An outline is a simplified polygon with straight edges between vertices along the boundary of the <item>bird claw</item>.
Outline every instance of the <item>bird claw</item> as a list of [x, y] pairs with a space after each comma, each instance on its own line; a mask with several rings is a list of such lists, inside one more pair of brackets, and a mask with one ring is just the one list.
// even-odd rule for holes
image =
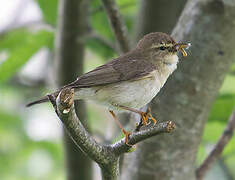
[[141, 115], [141, 121], [142, 121], [144, 125], [148, 125], [148, 121], [147, 123], [148, 119], [148, 113], [142, 112]]
[[149, 107], [147, 112], [148, 116], [152, 121], [154, 125], [157, 123], [157, 120], [152, 116], [150, 108]]
[[125, 144], [129, 146], [133, 146], [128, 143], [129, 137], [131, 134], [131, 132], [125, 131], [123, 128], [122, 131], [125, 136]]
[[157, 122], [157, 120], [152, 116], [150, 108], [149, 107], [146, 113], [144, 112], [141, 113], [141, 119], [144, 125], [146, 125], [150, 124], [150, 122], [148, 123], [149, 118], [153, 123], [155, 125]]

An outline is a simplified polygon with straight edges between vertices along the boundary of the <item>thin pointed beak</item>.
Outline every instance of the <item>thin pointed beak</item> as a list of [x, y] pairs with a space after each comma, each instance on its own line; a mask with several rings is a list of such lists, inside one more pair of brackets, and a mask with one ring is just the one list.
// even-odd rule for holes
[[184, 50], [187, 49], [191, 46], [191, 43], [176, 43], [174, 46], [174, 47], [177, 51], [181, 51], [181, 52], [185, 58], [187, 56], [187, 52]]

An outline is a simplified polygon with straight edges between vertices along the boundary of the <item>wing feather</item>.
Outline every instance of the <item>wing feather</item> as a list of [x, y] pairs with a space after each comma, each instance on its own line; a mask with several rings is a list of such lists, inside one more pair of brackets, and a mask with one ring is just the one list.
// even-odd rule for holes
[[145, 60], [128, 58], [127, 59], [123, 58], [119, 58], [108, 62], [108, 63], [98, 67], [95, 69], [77, 78], [77, 80], [68, 85], [69, 87], [82, 88], [96, 86], [105, 85], [113, 83], [117, 83], [122, 81], [135, 80], [142, 78], [148, 75], [157, 68], [151, 63]]

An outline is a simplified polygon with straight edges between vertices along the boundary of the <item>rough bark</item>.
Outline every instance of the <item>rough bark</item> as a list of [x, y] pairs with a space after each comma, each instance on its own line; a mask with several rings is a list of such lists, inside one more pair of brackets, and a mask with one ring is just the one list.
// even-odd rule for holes
[[195, 161], [198, 147], [200, 143], [204, 125], [205, 125], [211, 106], [216, 96], [230, 65], [234, 62], [235, 54], [233, 47], [235, 46], [235, 36], [234, 38], [235, 26], [233, 20], [235, 17], [235, 1], [211, 0], [190, 0], [187, 4], [172, 34], [176, 40], [186, 40], [192, 42], [192, 47], [190, 51], [190, 55], [179, 63], [177, 71], [172, 75], [158, 96], [151, 102], [152, 110], [159, 120], [176, 120], [177, 130], [172, 134], [159, 136], [146, 141], [139, 145], [137, 150], [126, 158], [124, 167], [123, 179], [133, 179], [137, 180], [148, 179], [157, 179], [161, 176], [161, 180], [166, 180], [170, 179], [179, 180], [191, 180], [195, 179]]
[[[84, 44], [84, 35], [87, 25], [86, 26], [87, 7], [87, 1], [77, 0], [61, 0], [59, 7], [59, 13], [58, 31], [56, 37], [56, 45], [55, 43], [56, 50], [55, 67], [57, 76], [56, 77], [56, 84], [60, 87], [74, 80], [83, 73]], [[67, 179], [70, 180], [82, 180], [86, 179], [87, 180], [91, 179], [91, 161], [83, 153], [80, 149], [79, 150], [65, 131], [64, 140], [65, 154], [67, 170]], [[86, 123], [86, 110], [85, 106], [83, 102], [80, 102], [76, 104], [77, 106], [77, 112], [79, 116], [82, 120], [85, 125]]]
[[169, 0], [142, 0], [141, 3], [137, 21], [137, 36], [136, 40], [141, 38], [146, 34], [155, 31], [164, 32], [170, 34], [172, 30], [176, 24], [178, 19], [187, 0], [179, 0], [175, 1]]
[[74, 103], [74, 89], [66, 88], [61, 90], [61, 91], [57, 97], [52, 94], [49, 94], [48, 97], [54, 108], [56, 113], [62, 122], [64, 126], [67, 130], [70, 136], [78, 147], [93, 160], [98, 163], [101, 169], [103, 180], [117, 180], [119, 175], [119, 156], [126, 152], [129, 152], [132, 148], [132, 146], [139, 142], [156, 135], [163, 133], [168, 133], [175, 129], [175, 125], [173, 122], [169, 121], [152, 125], [149, 125], [149, 127], [144, 129], [138, 129], [138, 131], [132, 133], [129, 137], [128, 146], [125, 141], [125, 138], [113, 144], [109, 145], [97, 143], [95, 139], [88, 133], [80, 121], [75, 112]]

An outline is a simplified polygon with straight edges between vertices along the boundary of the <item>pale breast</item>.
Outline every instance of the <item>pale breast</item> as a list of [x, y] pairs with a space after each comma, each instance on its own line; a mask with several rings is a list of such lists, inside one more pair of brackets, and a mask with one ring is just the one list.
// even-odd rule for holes
[[110, 104], [117, 104], [122, 105], [128, 107], [137, 108], [141, 108], [152, 100], [160, 90], [160, 83], [155, 79], [147, 78], [142, 80], [134, 81], [124, 82], [117, 84], [113, 86], [106, 87], [98, 92], [98, 97], [102, 100], [104, 100]]
[[75, 93], [75, 98], [78, 99], [83, 99], [92, 100], [100, 104], [102, 104], [108, 106], [112, 108], [114, 104], [116, 104], [134, 108], [140, 108], [147, 104], [148, 103], [156, 96], [159, 91], [161, 87], [161, 82], [156, 77], [154, 73], [152, 77], [150, 77], [133, 81], [126, 81], [118, 83], [108, 85], [101, 87], [85, 88], [81, 89], [76, 92]]

